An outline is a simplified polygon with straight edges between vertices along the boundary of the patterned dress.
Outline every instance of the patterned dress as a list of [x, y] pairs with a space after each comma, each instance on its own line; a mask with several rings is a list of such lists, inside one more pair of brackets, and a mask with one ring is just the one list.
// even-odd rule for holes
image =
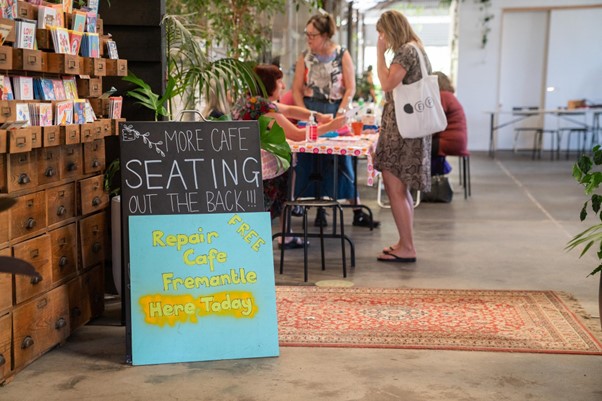
[[[287, 200], [288, 188], [288, 172], [271, 179], [263, 181], [264, 205], [266, 210], [269, 211], [272, 219], [277, 217], [281, 214], [284, 204]], [[248, 96], [236, 102], [232, 109], [232, 116], [234, 120], [258, 120], [259, 117], [269, 112], [279, 112], [277, 105], [269, 100], [265, 98], [257, 96]]]
[[[414, 139], [405, 139], [401, 137], [396, 121], [393, 97], [391, 92], [386, 92], [379, 137], [374, 160], [374, 168], [380, 171], [388, 171], [393, 174], [403, 182], [411, 189], [429, 192], [431, 185], [431, 136]], [[392, 63], [400, 64], [407, 72], [403, 80], [403, 84], [410, 84], [416, 82], [422, 77], [418, 55], [414, 47], [409, 44], [405, 44], [395, 53]], [[423, 54], [429, 74], [431, 73], [431, 65], [424, 50]]]

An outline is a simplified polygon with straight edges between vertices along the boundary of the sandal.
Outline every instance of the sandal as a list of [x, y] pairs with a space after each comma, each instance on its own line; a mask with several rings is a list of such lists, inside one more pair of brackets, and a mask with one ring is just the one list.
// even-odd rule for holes
[[378, 261], [384, 262], [405, 263], [415, 263], [417, 259], [416, 257], [401, 257], [389, 252], [384, 252], [383, 255], [379, 255], [377, 258]]

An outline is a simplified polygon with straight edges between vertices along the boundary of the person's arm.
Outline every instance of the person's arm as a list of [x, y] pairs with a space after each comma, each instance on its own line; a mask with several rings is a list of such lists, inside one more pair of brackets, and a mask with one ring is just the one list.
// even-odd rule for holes
[[[308, 121], [310, 117], [311, 112], [307, 108], [289, 105], [282, 104], [278, 104], [278, 108], [281, 113], [287, 118], [297, 120]], [[324, 123], [328, 122], [332, 120], [332, 115], [328, 114], [324, 114], [316, 112], [313, 112], [316, 118], [316, 122], [320, 123]]]
[[[299, 128], [288, 120], [288, 118], [281, 113], [270, 112], [263, 115], [273, 118], [283, 128], [286, 138], [295, 141], [304, 141], [306, 138], [306, 132], [305, 128]], [[342, 127], [346, 123], [346, 119], [344, 116], [340, 116], [327, 123], [318, 125], [318, 135], [321, 135], [327, 132], [336, 130]]]
[[305, 83], [304, 84], [305, 64], [303, 54], [298, 57], [295, 68], [295, 73], [292, 88], [293, 97], [295, 105], [300, 107], [304, 107], [303, 96], [303, 90]]
[[382, 90], [388, 92], [394, 89], [404, 78], [407, 72], [400, 64], [392, 63], [388, 68], [386, 65], [385, 55], [386, 47], [386, 42], [380, 33], [377, 42], [377, 72]]
[[349, 51], [346, 50], [343, 55], [342, 60], [342, 70], [343, 80], [345, 88], [345, 92], [341, 103], [339, 107], [340, 111], [344, 110], [348, 107], [349, 99], [354, 97], [356, 87], [355, 84], [355, 72], [354, 67]]

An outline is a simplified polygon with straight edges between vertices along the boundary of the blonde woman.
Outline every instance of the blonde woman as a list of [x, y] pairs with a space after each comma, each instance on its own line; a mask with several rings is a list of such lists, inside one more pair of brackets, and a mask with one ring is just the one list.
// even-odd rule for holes
[[[398, 241], [383, 249], [377, 260], [384, 262], [414, 263], [417, 259], [413, 236], [413, 220], [414, 216], [413, 201], [410, 190], [429, 191], [431, 183], [430, 165], [431, 147], [431, 137], [412, 139], [403, 139], [399, 132], [404, 127], [398, 127], [395, 115], [395, 107], [391, 91], [399, 85], [410, 84], [422, 78], [417, 50], [422, 52], [429, 74], [431, 70], [431, 66], [420, 40], [403, 14], [397, 11], [385, 11], [378, 20], [376, 27], [378, 33], [377, 50], [377, 73], [382, 89], [385, 93], [385, 102], [382, 115], [380, 134], [374, 161], [375, 168], [381, 171], [386, 191], [391, 203], [391, 209], [399, 236]], [[388, 66], [385, 60], [385, 54], [389, 50], [395, 55]]]

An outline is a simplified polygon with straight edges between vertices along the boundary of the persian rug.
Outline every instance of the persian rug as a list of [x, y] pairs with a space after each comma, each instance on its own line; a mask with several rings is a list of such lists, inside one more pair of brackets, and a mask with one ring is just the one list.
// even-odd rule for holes
[[280, 346], [323, 347], [390, 348], [458, 350], [602, 355], [602, 344], [569, 307], [563, 294], [551, 291], [448, 290], [433, 289], [362, 288], [290, 286], [278, 286], [276, 289]]

